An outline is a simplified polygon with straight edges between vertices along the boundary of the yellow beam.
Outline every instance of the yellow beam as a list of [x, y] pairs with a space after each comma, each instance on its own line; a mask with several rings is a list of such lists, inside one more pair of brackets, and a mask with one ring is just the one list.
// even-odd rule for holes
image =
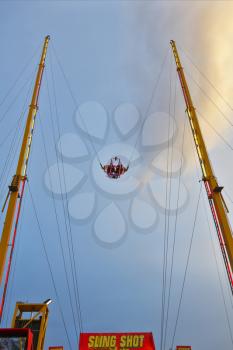
[[[182, 66], [180, 60], [176, 46], [175, 42], [172, 40], [170, 41], [173, 52], [176, 64], [177, 70], [181, 85], [186, 105], [188, 117], [192, 131], [197, 152], [202, 171], [203, 176], [203, 180], [208, 183], [210, 190], [210, 196], [213, 201], [222, 235], [224, 243], [224, 247], [220, 248], [226, 250], [232, 273], [233, 269], [233, 241], [232, 232], [230, 224], [228, 220], [225, 203], [222, 197], [221, 190], [219, 186], [212, 167], [205, 144], [202, 134], [197, 116], [191, 97]], [[233, 287], [232, 282], [232, 274], [230, 277], [231, 287]]]
[[45, 60], [49, 41], [50, 37], [46, 35], [44, 42], [43, 48], [39, 65], [35, 82], [34, 88], [30, 105], [25, 129], [22, 143], [15, 175], [14, 176], [11, 184], [9, 187], [10, 192], [10, 196], [5, 220], [0, 243], [0, 284], [1, 284], [4, 272], [5, 265], [8, 247], [11, 235], [11, 232], [14, 220], [16, 208], [16, 205], [19, 193], [20, 186], [23, 179], [26, 174], [26, 171], [32, 138], [32, 133], [35, 119], [38, 107], [38, 102], [39, 94], [43, 72], [45, 64]]

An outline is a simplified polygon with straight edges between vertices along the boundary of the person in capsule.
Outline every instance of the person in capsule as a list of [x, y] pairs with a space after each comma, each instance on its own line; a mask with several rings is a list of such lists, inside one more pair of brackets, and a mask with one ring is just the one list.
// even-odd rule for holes
[[108, 164], [104, 165], [100, 164], [101, 167], [109, 178], [116, 179], [121, 177], [128, 170], [129, 166], [125, 167], [122, 163], [119, 157], [115, 156], [116, 157], [111, 158]]

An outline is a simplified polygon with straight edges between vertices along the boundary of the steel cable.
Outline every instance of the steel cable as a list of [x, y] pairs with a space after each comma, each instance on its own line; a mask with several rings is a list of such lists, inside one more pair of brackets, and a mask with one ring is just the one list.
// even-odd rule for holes
[[38, 232], [39, 232], [42, 243], [43, 248], [46, 260], [48, 265], [51, 278], [56, 297], [58, 304], [59, 310], [62, 320], [62, 321], [65, 331], [69, 347], [70, 350], [72, 350], [72, 348], [68, 332], [64, 316], [60, 301], [59, 295], [57, 289], [54, 276], [53, 274], [52, 267], [50, 262], [48, 253], [46, 247], [45, 240], [40, 223], [39, 218], [35, 204], [35, 203], [30, 187], [29, 181], [28, 180], [28, 185], [32, 206], [36, 220], [38, 228]]
[[5, 320], [5, 327], [8, 328], [8, 323], [10, 311], [11, 310], [12, 298], [14, 287], [16, 269], [18, 258], [20, 244], [21, 238], [22, 224], [24, 216], [25, 209], [25, 205], [27, 192], [25, 192], [24, 199], [24, 201], [22, 203], [22, 207], [19, 224], [18, 223], [19, 227], [17, 237], [20, 237], [17, 239], [16, 237], [15, 252], [13, 259], [14, 259], [12, 271], [11, 275], [11, 279], [9, 282], [10, 288], [7, 289], [6, 300], [6, 308], [5, 315], [6, 315]]
[[187, 74], [194, 83], [207, 98], [215, 107], [219, 112], [222, 117], [227, 121], [230, 126], [233, 126], [233, 124], [228, 118], [225, 114], [214, 101], [197, 82], [187, 70], [186, 71]]
[[168, 56], [170, 49], [169, 51], [169, 47], [168, 47], [161, 64], [159, 72], [153, 88], [152, 91], [150, 99], [143, 118], [142, 119], [141, 125], [138, 132], [134, 145], [131, 155], [130, 155], [128, 164], [130, 164], [130, 163], [132, 159], [138, 142], [144, 126], [146, 121], [149, 116], [149, 114], [154, 98], [156, 92], [162, 75], [164, 69]]
[[[68, 210], [68, 204], [66, 180], [65, 176], [64, 167], [63, 157], [61, 157], [62, 161], [62, 176], [58, 165], [59, 181], [61, 189], [61, 193], [63, 210], [66, 230], [69, 253], [71, 268], [74, 290], [75, 299], [78, 317], [79, 328], [82, 333], [82, 319], [81, 310], [80, 297], [77, 274], [76, 263], [74, 255], [74, 249], [73, 242], [71, 225]], [[52, 65], [50, 60], [50, 68], [52, 79], [52, 84], [54, 97], [55, 109], [55, 114], [57, 122], [57, 127], [59, 139], [61, 138], [60, 126], [56, 96], [55, 84], [53, 70]], [[54, 143], [56, 156], [58, 162], [58, 157], [55, 138], [55, 125], [51, 113], [51, 117], [53, 133]], [[63, 186], [64, 184], [64, 189], [65, 195], [63, 195]], [[63, 184], [61, 181], [63, 175]], [[51, 101], [50, 104], [51, 107]], [[51, 110], [52, 113], [52, 107]]]
[[17, 93], [14, 97], [9, 105], [5, 111], [2, 115], [0, 119], [0, 123], [4, 120], [10, 110], [14, 104], [15, 102], [22, 93], [23, 92], [25, 87], [28, 83], [28, 81], [30, 81], [32, 75], [34, 75], [34, 70], [28, 77], [25, 81], [23, 85], [20, 88]]
[[[170, 134], [171, 122], [169, 117], [168, 125], [167, 145], [166, 174], [166, 181], [165, 200], [164, 233], [163, 259], [163, 272], [162, 295], [162, 304], [161, 327], [161, 337], [160, 346], [161, 350], [163, 350], [164, 342], [164, 321], [166, 306], [166, 297], [167, 263], [168, 250], [169, 232], [169, 222], [170, 214], [169, 216], [170, 198], [170, 193], [171, 185], [169, 186], [169, 169], [170, 147]], [[172, 58], [170, 55], [170, 61], [169, 84], [169, 115], [171, 115], [171, 100], [172, 96], [171, 87]]]
[[[205, 211], [205, 215], [207, 222], [208, 225], [212, 248], [215, 260], [216, 266], [217, 271], [220, 284], [220, 291], [221, 291], [225, 314], [228, 328], [229, 328], [229, 332], [231, 340], [232, 342], [232, 333], [229, 320], [229, 316], [228, 311], [226, 306], [226, 302], [223, 290], [223, 286], [222, 281], [220, 276], [219, 267], [217, 261], [216, 253], [213, 242], [213, 239], [211, 235], [210, 223], [205, 202], [203, 193], [203, 191], [201, 195], [202, 199], [202, 203], [204, 206]], [[196, 170], [197, 180], [200, 181], [199, 179], [201, 175], [198, 170], [199, 169], [197, 156], [194, 147], [194, 143], [192, 149], [195, 162], [195, 166]], [[222, 263], [222, 265], [224, 268], [225, 275], [227, 282], [226, 284], [229, 292], [229, 288], [230, 286], [228, 282], [228, 279], [223, 259], [221, 259]], [[232, 294], [230, 294], [230, 302], [232, 307], [233, 307], [232, 298]], [[191, 130], [190, 133], [191, 135]]]
[[[0, 176], [0, 187], [2, 187], [0, 193], [0, 198], [2, 197], [2, 193], [5, 187], [9, 177], [9, 173], [13, 164], [17, 152], [19, 147], [19, 144], [21, 139], [22, 129], [21, 131], [23, 117], [25, 116], [27, 108], [27, 104], [29, 99], [29, 95], [32, 89], [32, 87], [34, 75], [33, 74], [33, 78], [31, 78], [31, 82], [29, 86], [21, 112], [18, 120], [18, 124], [12, 139], [9, 150], [4, 163]], [[4, 177], [5, 179], [3, 184], [3, 181]], [[17, 139], [18, 136], [18, 141]]]
[[202, 188], [202, 184], [200, 184], [200, 186], [197, 203], [195, 213], [193, 227], [192, 231], [191, 236], [188, 253], [185, 269], [184, 276], [182, 284], [181, 293], [178, 306], [177, 315], [176, 319], [175, 324], [173, 335], [172, 337], [171, 348], [173, 348], [174, 344], [175, 337], [177, 329], [181, 307], [182, 300], [183, 298], [184, 290], [187, 274], [190, 258], [193, 240], [196, 226], [197, 217], [199, 206]]
[[[228, 107], [233, 111], [233, 107], [230, 104], [225, 98], [219, 91], [216, 87], [205, 74], [201, 71], [197, 65], [191, 58], [183, 48], [179, 45], [179, 49], [181, 49], [181, 50], [191, 63], [197, 70], [200, 74], [209, 84], [215, 91]], [[230, 123], [231, 125], [231, 122]]]
[[7, 98], [13, 90], [14, 88], [17, 84], [21, 77], [28, 67], [29, 65], [32, 61], [36, 55], [40, 46], [39, 44], [38, 46], [31, 57], [29, 59], [26, 63], [23, 68], [17, 76], [17, 77], [3, 98], [0, 103], [0, 107], [2, 106]]
[[99, 162], [100, 164], [101, 162], [97, 150], [90, 134], [89, 133], [86, 123], [82, 115], [78, 106], [79, 106], [79, 104], [72, 90], [69, 82], [63, 67], [57, 53], [55, 48], [53, 44], [51, 46], [53, 50], [54, 54], [55, 57], [64, 80], [66, 84], [72, 100], [76, 109], [77, 109], [80, 119], [82, 122], [85, 130], [89, 138], [90, 143]]
[[[210, 224], [207, 211], [206, 205], [202, 192], [202, 203], [205, 211], [205, 215], [207, 223], [209, 235], [211, 243], [212, 250], [216, 266], [217, 274], [218, 274], [219, 284], [223, 302], [227, 325], [228, 326], [229, 334], [231, 340], [232, 348], [233, 350], [233, 335], [232, 330], [230, 324], [229, 314], [227, 309], [226, 300], [223, 289], [223, 283], [220, 274], [217, 258], [215, 249], [213, 239], [211, 232]], [[228, 289], [229, 291], [229, 283], [227, 283]], [[226, 271], [225, 269], [225, 265], [222, 266], [224, 266], [224, 271]], [[223, 265], [223, 260], [221, 258], [222, 263]], [[231, 302], [232, 302], [232, 298], [230, 297]]]
[[[64, 250], [62, 242], [60, 224], [59, 226], [58, 214], [56, 206], [55, 199], [53, 191], [52, 192], [51, 190], [54, 213], [56, 221], [57, 226], [57, 230], [59, 238], [59, 242], [62, 255], [63, 267], [64, 267], [65, 275], [68, 291], [70, 305], [73, 319], [75, 327], [76, 337], [78, 338], [76, 322], [74, 314], [74, 309], [72, 304], [72, 300], [70, 286], [68, 278], [67, 266], [66, 266]], [[52, 189], [52, 180], [50, 171], [49, 167], [48, 154], [46, 147], [45, 137], [43, 127], [42, 121], [39, 118], [39, 123], [41, 131], [42, 138], [47, 167], [49, 175], [49, 182]]]
[[[66, 235], [67, 243], [69, 254], [69, 260], [71, 268], [71, 273], [73, 284], [75, 300], [78, 316], [79, 314], [78, 308], [77, 306], [78, 304], [76, 295], [75, 290], [75, 279], [74, 274], [73, 265], [71, 257], [71, 251], [69, 235], [68, 228], [67, 220], [66, 216], [66, 212], [64, 203], [63, 188], [62, 180], [61, 179], [62, 177], [59, 165], [58, 168], [58, 172], [59, 184], [61, 193], [62, 201], [62, 206], [64, 219]], [[52, 131], [54, 146], [57, 163], [58, 163], [58, 155], [56, 143], [56, 135], [55, 126], [54, 124], [52, 106], [48, 83], [47, 72], [46, 73], [46, 79], [48, 94], [49, 99], [50, 117], [52, 127]]]
[[221, 133], [217, 131], [214, 127], [203, 115], [199, 110], [197, 110], [198, 114], [205, 122], [216, 134], [224, 143], [230, 150], [233, 150], [233, 146], [220, 134]]
[[[177, 199], [176, 204], [175, 219], [173, 235], [172, 250], [171, 259], [171, 263], [169, 279], [168, 294], [167, 310], [166, 317], [165, 326], [164, 349], [166, 346], [167, 330], [169, 317], [170, 301], [171, 293], [172, 281], [173, 267], [175, 250], [176, 234], [177, 223], [178, 215], [179, 197], [180, 193], [181, 178], [181, 174], [183, 169], [183, 163], [184, 143], [184, 139], [186, 122], [186, 118], [185, 117], [183, 130], [182, 134], [181, 151], [180, 167], [179, 171], [178, 184]], [[176, 100], [177, 84], [177, 80], [176, 78], [175, 89], [175, 93], [174, 110], [173, 115], [174, 113], [174, 118], [176, 118]], [[172, 164], [173, 160], [173, 149], [174, 143], [172, 140], [172, 148], [171, 167], [171, 171], [173, 168]], [[174, 126], [173, 128], [173, 134], [174, 132]]]

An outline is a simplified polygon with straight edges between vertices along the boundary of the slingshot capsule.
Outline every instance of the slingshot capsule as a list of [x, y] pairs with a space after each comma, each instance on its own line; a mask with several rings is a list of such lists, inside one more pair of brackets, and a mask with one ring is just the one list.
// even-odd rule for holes
[[111, 158], [108, 164], [104, 165], [100, 164], [101, 167], [109, 178], [113, 179], [117, 179], [119, 178], [128, 170], [129, 166], [125, 167], [122, 163], [119, 157], [115, 156], [116, 157]]

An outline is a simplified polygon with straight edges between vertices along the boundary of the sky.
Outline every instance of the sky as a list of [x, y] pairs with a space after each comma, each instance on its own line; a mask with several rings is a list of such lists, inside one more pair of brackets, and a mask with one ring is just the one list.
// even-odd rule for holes
[[[193, 239], [182, 302], [173, 345], [192, 345], [193, 349], [232, 349], [233, 315], [232, 300], [213, 223], [203, 188], [198, 202], [201, 176], [189, 126], [186, 122], [185, 108], [169, 44], [171, 39], [176, 41], [196, 108], [200, 114], [200, 123], [213, 166], [220, 185], [224, 185], [224, 195], [230, 211], [229, 218], [233, 224], [232, 150], [225, 143], [233, 145], [231, 100], [233, 96], [232, 35], [233, 2], [229, 1], [1, 1], [0, 10], [1, 54], [0, 59], [0, 124], [0, 197], [3, 204], [15, 167], [26, 113], [21, 114], [30, 102], [31, 89], [45, 35], [51, 35], [43, 80], [28, 172], [28, 179], [17, 239], [3, 322], [3, 326], [9, 326], [16, 301], [39, 302], [51, 297], [50, 313], [45, 346], [63, 345], [65, 349], [76, 349], [78, 332], [118, 332], [153, 331], [156, 348], [161, 350], [161, 328], [162, 304], [164, 253], [164, 240], [168, 239], [165, 311], [167, 307], [173, 238], [176, 233], [176, 240], [165, 349], [171, 348], [182, 284], [192, 233]], [[114, 182], [105, 177], [98, 162], [106, 163], [113, 155], [119, 155], [125, 164], [130, 161], [129, 171], [120, 179]], [[39, 231], [29, 191], [30, 187], [40, 225]], [[4, 101], [4, 97], [25, 65], [25, 69]], [[203, 119], [202, 114], [217, 131], [213, 131]], [[67, 328], [68, 338], [62, 321], [61, 310]], [[55, 282], [56, 292], [52, 281], [49, 265]], [[0, 222], [2, 228], [4, 218], [2, 214]], [[13, 149], [8, 157], [12, 141]], [[45, 243], [43, 247], [40, 229]]]

